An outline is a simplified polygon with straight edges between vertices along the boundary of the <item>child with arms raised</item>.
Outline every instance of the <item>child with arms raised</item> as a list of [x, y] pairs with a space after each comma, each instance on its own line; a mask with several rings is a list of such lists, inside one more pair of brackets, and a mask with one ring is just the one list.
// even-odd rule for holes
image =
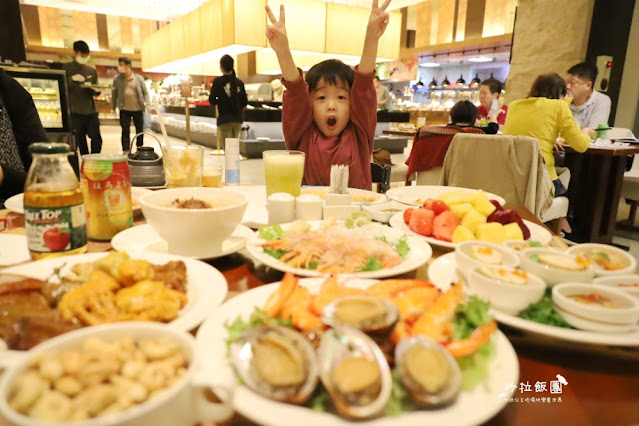
[[289, 46], [286, 32], [284, 5], [280, 6], [279, 21], [267, 5], [266, 10], [272, 25], [268, 26], [266, 35], [278, 58], [286, 88], [283, 99], [283, 130], [285, 142], [288, 149], [305, 151], [306, 155], [303, 184], [326, 186], [330, 185], [330, 169], [333, 164], [349, 165], [349, 187], [371, 190], [372, 185], [370, 164], [377, 118], [376, 113], [377, 106], [376, 93], [373, 83], [375, 62], [379, 40], [388, 25], [389, 15], [385, 11], [391, 0], [385, 0], [382, 6], [378, 7], [378, 0], [374, 0], [367, 28], [363, 50], [359, 66], [354, 70], [339, 60], [327, 60], [313, 66], [308, 72], [304, 81], [301, 70], [296, 67]]

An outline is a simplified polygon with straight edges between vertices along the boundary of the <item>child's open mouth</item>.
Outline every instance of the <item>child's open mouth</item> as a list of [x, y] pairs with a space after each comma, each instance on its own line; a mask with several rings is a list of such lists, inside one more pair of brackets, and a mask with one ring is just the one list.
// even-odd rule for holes
[[335, 117], [336, 116], [329, 116], [329, 118], [327, 120], [327, 126], [330, 128], [328, 129], [333, 129], [335, 126], [337, 121]]

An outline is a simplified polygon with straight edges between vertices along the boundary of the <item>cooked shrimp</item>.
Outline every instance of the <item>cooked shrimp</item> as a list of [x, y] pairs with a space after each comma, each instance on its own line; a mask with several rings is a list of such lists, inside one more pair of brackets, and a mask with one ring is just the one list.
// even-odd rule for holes
[[427, 281], [412, 279], [392, 279], [378, 282], [368, 287], [365, 293], [372, 296], [391, 299], [397, 296], [401, 293], [410, 289], [418, 287], [423, 287], [437, 289], [434, 285]]
[[337, 276], [332, 276], [327, 279], [323, 283], [318, 294], [315, 298], [311, 306], [311, 309], [316, 315], [321, 316], [324, 308], [329, 304], [342, 297], [361, 294], [362, 290], [341, 285], [338, 281]]
[[428, 309], [433, 305], [440, 296], [441, 292], [436, 287], [413, 287], [403, 292], [392, 299], [392, 300], [398, 308], [401, 318], [405, 321], [412, 324]]
[[451, 323], [458, 307], [463, 301], [463, 283], [460, 281], [452, 286], [438, 298], [430, 308], [418, 318], [412, 328], [411, 333], [422, 335], [433, 339], [439, 342], [444, 342], [449, 340]]
[[293, 294], [298, 285], [299, 278], [290, 273], [286, 273], [281, 281], [279, 286], [269, 297], [263, 309], [266, 314], [272, 318], [277, 317], [288, 298]]
[[467, 356], [473, 354], [483, 345], [489, 340], [492, 334], [497, 329], [497, 323], [494, 321], [490, 321], [475, 329], [469, 337], [465, 339], [457, 340], [451, 342], [444, 347], [456, 358]]

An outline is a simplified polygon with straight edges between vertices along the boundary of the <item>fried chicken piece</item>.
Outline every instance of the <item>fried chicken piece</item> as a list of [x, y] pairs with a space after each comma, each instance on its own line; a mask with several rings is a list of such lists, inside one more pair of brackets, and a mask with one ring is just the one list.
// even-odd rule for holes
[[169, 288], [186, 294], [187, 273], [186, 264], [182, 261], [171, 261], [163, 265], [154, 265], [154, 280], [162, 282]]
[[95, 270], [91, 272], [89, 280], [84, 284], [71, 290], [65, 294], [59, 303], [58, 308], [62, 313], [65, 319], [70, 320], [76, 317], [82, 324], [91, 325], [119, 321], [121, 317], [115, 304], [115, 293], [120, 287], [119, 283], [105, 272], [101, 270]]
[[132, 286], [123, 289], [118, 292], [115, 297], [115, 303], [125, 320], [139, 320], [169, 322], [177, 317], [179, 310], [187, 303], [187, 297], [181, 292], [168, 288], [161, 282], [148, 280], [139, 282]]
[[[42, 290], [42, 289], [45, 284], [45, 282], [41, 280], [33, 278], [28, 278], [20, 279], [16, 275], [17, 281], [5, 282], [0, 284], [0, 295], [22, 292], [38, 291]], [[14, 276], [7, 276], [7, 278], [11, 278]]]
[[153, 279], [155, 274], [154, 267], [150, 262], [144, 260], [132, 259], [128, 259], [119, 264], [117, 278], [122, 287], [128, 287], [140, 281], [149, 280]]

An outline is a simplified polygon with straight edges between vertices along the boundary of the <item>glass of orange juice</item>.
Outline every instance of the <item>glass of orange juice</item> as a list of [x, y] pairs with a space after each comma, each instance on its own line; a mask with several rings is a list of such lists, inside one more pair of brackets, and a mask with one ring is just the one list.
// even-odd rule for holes
[[302, 179], [304, 172], [304, 166], [305, 156], [304, 152], [288, 150], [271, 150], [263, 152], [263, 156], [265, 171], [265, 176], [267, 196], [279, 192], [287, 192], [295, 197], [300, 195]]
[[223, 170], [223, 166], [219, 165], [205, 164], [203, 170], [203, 187], [221, 187], [222, 178]]

